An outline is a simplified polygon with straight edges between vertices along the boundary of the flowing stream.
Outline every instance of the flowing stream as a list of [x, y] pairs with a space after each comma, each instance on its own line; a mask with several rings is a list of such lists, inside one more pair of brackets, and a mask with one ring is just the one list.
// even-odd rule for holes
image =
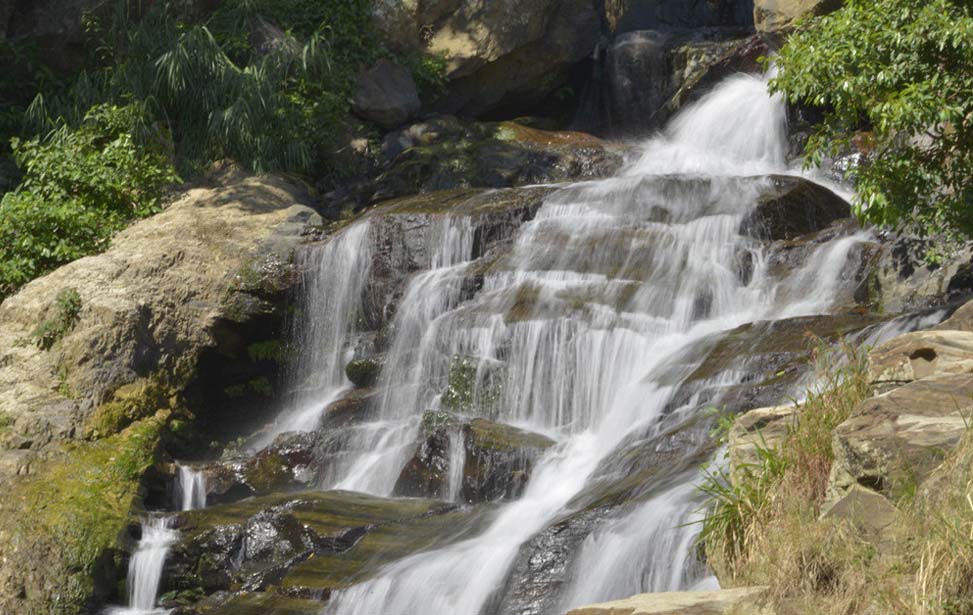
[[[819, 244], [799, 269], [782, 279], [771, 274], [764, 243], [739, 233], [741, 223], [771, 180], [766, 175], [787, 173], [785, 104], [767, 94], [765, 78], [737, 75], [679, 116], [664, 133], [643, 144], [641, 155], [615, 178], [566, 186], [549, 195], [534, 219], [520, 228], [510, 254], [489, 268], [473, 298], [462, 293], [471, 262], [473, 234], [469, 217], [442, 216], [427, 271], [413, 276], [399, 304], [392, 341], [379, 384], [382, 398], [377, 416], [344, 436], [342, 456], [324, 486], [388, 496], [415, 440], [423, 411], [440, 408], [451, 365], [460, 357], [476, 366], [475, 408], [478, 415], [551, 436], [557, 443], [536, 465], [522, 497], [499, 508], [489, 526], [474, 538], [393, 562], [372, 580], [334, 593], [325, 611], [330, 615], [479, 615], [497, 613], [520, 548], [546, 526], [578, 509], [591, 486], [612, 469], [614, 454], [637, 441], [650, 448], [677, 423], [700, 411], [689, 403], [672, 411], [673, 396], [684, 378], [705, 359], [714, 335], [754, 321], [829, 312], [846, 281], [850, 251], [868, 237], [864, 232]], [[697, 529], [690, 524], [698, 508], [697, 471], [681, 472], [603, 524], [583, 542], [558, 601], [560, 611], [580, 604], [638, 593], [708, 586], [714, 583], [695, 559], [691, 546]], [[324, 301], [328, 320], [311, 318], [318, 333], [301, 333], [317, 354], [302, 363], [318, 379], [285, 418], [291, 426], [308, 423], [347, 385], [340, 372], [351, 325], [339, 307], [353, 305], [367, 264], [351, 251], [365, 249], [368, 220], [349, 228], [328, 245], [317, 285], [336, 284]], [[736, 265], [743, 253], [752, 262], [752, 274], [743, 280]], [[457, 498], [457, 478], [451, 476], [445, 497]], [[462, 452], [451, 442], [450, 458], [459, 458]]]

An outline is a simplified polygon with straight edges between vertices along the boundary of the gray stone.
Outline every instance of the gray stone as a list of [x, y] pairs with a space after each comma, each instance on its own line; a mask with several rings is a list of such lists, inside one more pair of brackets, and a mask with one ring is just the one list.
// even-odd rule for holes
[[843, 496], [822, 510], [821, 519], [834, 519], [848, 522], [857, 530], [861, 538], [880, 548], [888, 545], [892, 538], [889, 534], [889, 530], [902, 520], [900, 512], [887, 498], [876, 492], [855, 484]]
[[415, 117], [421, 107], [416, 86], [408, 69], [386, 60], [382, 60], [360, 74], [352, 104], [354, 112], [361, 117], [388, 129], [402, 125]]
[[772, 176], [773, 189], [765, 192], [760, 196], [757, 208], [747, 216], [741, 224], [741, 233], [772, 240], [790, 240], [806, 234], [822, 230], [835, 221], [850, 217], [851, 213], [849, 204], [829, 189], [802, 178], [786, 176]]
[[769, 606], [763, 604], [761, 598], [767, 592], [767, 587], [743, 587], [731, 589], [708, 591], [673, 592], [642, 594], [627, 599], [581, 607], [569, 611], [566, 615], [717, 615], [724, 614], [745, 615], [772, 615], [773, 611]]
[[891, 340], [870, 351], [868, 357], [869, 364], [868, 375], [870, 384], [879, 388], [903, 384], [931, 376], [973, 373], [973, 332], [945, 330], [939, 331], [918, 331], [902, 335]]

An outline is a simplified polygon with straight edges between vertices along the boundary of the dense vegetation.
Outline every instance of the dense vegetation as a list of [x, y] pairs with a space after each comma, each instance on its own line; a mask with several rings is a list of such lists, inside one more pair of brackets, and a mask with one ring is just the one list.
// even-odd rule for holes
[[[353, 124], [348, 107], [358, 70], [379, 58], [392, 55], [372, 32], [369, 0], [225, 0], [209, 12], [194, 3], [175, 1], [148, 3], [120, 0], [85, 16], [87, 55], [72, 74], [59, 76], [35, 60], [37, 49], [11, 47], [4, 50], [11, 63], [0, 89], [6, 102], [0, 105], [0, 136], [23, 176], [20, 185], [0, 201], [0, 300], [29, 280], [71, 260], [103, 249], [113, 234], [130, 221], [157, 211], [166, 185], [199, 173], [215, 160], [230, 159], [253, 171], [283, 170], [304, 173], [326, 186], [357, 170], [335, 162], [337, 143]], [[442, 86], [443, 64], [435, 58], [417, 56], [396, 58], [412, 68], [423, 96], [434, 96]], [[368, 135], [367, 125], [357, 130]]]
[[808, 144], [809, 162], [820, 162], [822, 156], [846, 153], [853, 141], [867, 154], [861, 165], [851, 169], [859, 191], [858, 211], [863, 218], [880, 225], [914, 221], [928, 233], [973, 234], [973, 14], [973, 4], [967, 0], [847, 0], [841, 9], [829, 15], [809, 20], [790, 37], [777, 58], [779, 72], [771, 87], [786, 94], [790, 100], [828, 109], [825, 118]]

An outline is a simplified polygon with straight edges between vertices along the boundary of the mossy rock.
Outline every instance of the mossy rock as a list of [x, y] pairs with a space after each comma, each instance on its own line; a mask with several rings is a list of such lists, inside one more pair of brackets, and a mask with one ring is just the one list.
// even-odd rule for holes
[[346, 376], [356, 387], [363, 388], [371, 387], [377, 382], [381, 369], [380, 363], [374, 359], [368, 358], [366, 359], [357, 359], [350, 362], [346, 365], [345, 370]]
[[34, 475], [16, 486], [8, 495], [0, 523], [10, 537], [0, 549], [9, 566], [27, 571], [41, 567], [61, 580], [55, 593], [50, 587], [33, 587], [34, 577], [27, 573], [22, 580], [25, 588], [24, 612], [77, 613], [93, 603], [102, 603], [114, 593], [118, 574], [125, 574], [113, 564], [114, 550], [121, 547], [120, 538], [130, 521], [132, 511], [139, 501], [141, 480], [144, 474], [157, 460], [160, 443], [169, 412], [160, 412], [153, 417], [136, 422], [118, 434], [93, 442], [65, 444], [64, 454], [38, 466]]
[[[382, 498], [356, 493], [332, 491], [272, 495], [185, 513], [179, 517], [183, 540], [172, 551], [173, 566], [186, 570], [197, 570], [197, 561], [183, 561], [179, 558], [199, 559], [207, 553], [199, 547], [210, 539], [217, 528], [244, 527], [251, 520], [273, 510], [284, 511], [299, 526], [321, 538], [317, 551], [311, 556], [289, 564], [280, 574], [279, 587], [290, 595], [339, 589], [367, 579], [389, 563], [413, 553], [460, 539], [476, 528], [480, 513], [455, 507], [431, 500]], [[236, 598], [228, 604], [238, 604]]]
[[91, 438], [105, 437], [117, 433], [134, 422], [154, 415], [157, 411], [165, 409], [175, 409], [179, 407], [179, 396], [174, 390], [164, 385], [155, 377], [139, 379], [116, 389], [111, 400], [96, 407], [85, 423], [85, 436]]

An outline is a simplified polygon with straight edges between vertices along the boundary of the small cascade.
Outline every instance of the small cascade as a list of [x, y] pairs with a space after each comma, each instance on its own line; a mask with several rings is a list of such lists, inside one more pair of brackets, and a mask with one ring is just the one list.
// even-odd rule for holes
[[325, 409], [352, 386], [345, 374], [345, 366], [352, 357], [350, 342], [362, 311], [362, 297], [371, 262], [368, 222], [363, 222], [345, 229], [326, 243], [300, 252], [297, 265], [303, 276], [301, 296], [297, 308], [298, 314], [322, 315], [318, 317], [294, 318], [291, 339], [300, 352], [288, 375], [290, 393], [285, 406], [274, 425], [252, 445], [257, 449], [267, 446], [278, 434], [290, 431], [307, 431], [315, 429]]
[[176, 486], [175, 490], [179, 498], [178, 505], [180, 510], [184, 511], [188, 511], [205, 508], [206, 504], [206, 485], [204, 473], [189, 466], [177, 464], [178, 472]]
[[465, 465], [465, 458], [466, 450], [463, 435], [460, 430], [452, 429], [448, 435], [447, 459], [448, 467], [447, 481], [445, 487], [444, 500], [451, 502], [459, 502], [461, 498]]
[[344, 439], [342, 444], [347, 453], [334, 461], [325, 484], [330, 488], [384, 495], [390, 494], [400, 471], [414, 444], [423, 411], [434, 407], [450, 367], [436, 352], [440, 339], [438, 333], [442, 315], [457, 307], [463, 295], [466, 267], [473, 253], [473, 226], [469, 217], [442, 217], [431, 232], [436, 250], [431, 254], [430, 269], [414, 277], [407, 286], [393, 323], [394, 336], [383, 373], [378, 384], [382, 392], [376, 419], [356, 426]]
[[152, 515], [142, 520], [142, 535], [135, 552], [130, 559], [126, 584], [128, 589], [128, 608], [111, 607], [106, 611], [107, 615], [165, 615], [169, 610], [156, 608], [158, 593], [166, 557], [170, 548], [178, 539], [179, 533], [171, 527], [173, 517]]
[[610, 600], [645, 592], [662, 592], [677, 589], [716, 589], [718, 585], [696, 558], [695, 543], [700, 527], [697, 523], [700, 504], [698, 485], [702, 477], [695, 473], [658, 495], [637, 506], [629, 513], [607, 523], [586, 538], [575, 561], [571, 580], [563, 592], [561, 613], [576, 607]]

